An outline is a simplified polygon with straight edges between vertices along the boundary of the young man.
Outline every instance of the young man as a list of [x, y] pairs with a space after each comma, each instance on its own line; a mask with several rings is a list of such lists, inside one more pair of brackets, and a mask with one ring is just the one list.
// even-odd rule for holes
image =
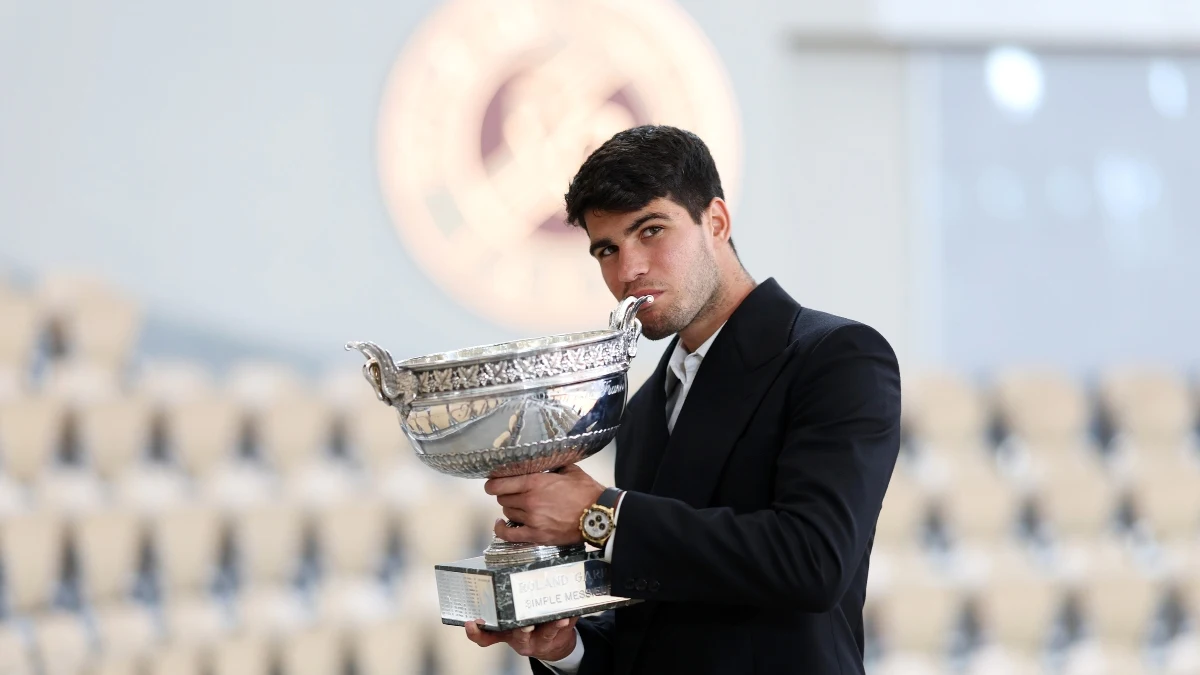
[[504, 642], [531, 660], [535, 672], [591, 674], [674, 673], [704, 674], [755, 673], [826, 675], [863, 673], [863, 604], [875, 524], [900, 448], [900, 380], [897, 361], [887, 341], [869, 326], [800, 306], [772, 279], [757, 285], [742, 266], [731, 239], [731, 221], [715, 165], [704, 143], [691, 133], [668, 127], [640, 127], [619, 133], [594, 152], [577, 172], [566, 196], [569, 221], [585, 230], [603, 278], [616, 299], [651, 294], [656, 299], [637, 314], [649, 340], [678, 336], [651, 377], [630, 400], [617, 437], [615, 475], [620, 492], [609, 491], [576, 466], [554, 473], [488, 480], [484, 488], [522, 528], [495, 527], [503, 538], [549, 544], [581, 542], [580, 515], [599, 500], [617, 503], [616, 524], [602, 546], [611, 564], [612, 594], [646, 601], [591, 617], [547, 623], [533, 629], [490, 634], [469, 623], [467, 637], [483, 646]]

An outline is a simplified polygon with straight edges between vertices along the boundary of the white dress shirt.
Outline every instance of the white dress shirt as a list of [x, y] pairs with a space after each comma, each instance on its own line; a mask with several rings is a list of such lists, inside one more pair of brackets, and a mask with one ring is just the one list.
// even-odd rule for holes
[[[723, 327], [723, 324], [701, 345], [692, 353], [688, 353], [681, 340], [677, 341], [675, 348], [668, 362], [668, 370], [665, 375], [666, 407], [668, 433], [673, 432], [673, 428], [701, 364], [711, 345]], [[584, 650], [582, 639], [577, 630], [574, 649], [568, 656], [556, 661], [542, 661], [559, 675], [575, 675], [582, 661]], [[616, 538], [615, 530], [606, 543], [603, 559], [607, 562], [611, 562], [613, 546]], [[614, 513], [614, 525], [618, 524], [621, 504], [619, 502]]]

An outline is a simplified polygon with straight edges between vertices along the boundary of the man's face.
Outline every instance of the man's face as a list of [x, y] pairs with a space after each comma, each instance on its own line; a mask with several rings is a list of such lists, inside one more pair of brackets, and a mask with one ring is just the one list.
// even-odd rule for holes
[[609, 290], [619, 301], [630, 296], [654, 295], [654, 301], [638, 312], [644, 335], [651, 340], [661, 339], [684, 329], [706, 308], [716, 295], [720, 281], [714, 250], [712, 231], [706, 215], [699, 226], [682, 206], [667, 199], [656, 199], [640, 210], [630, 213], [590, 212], [585, 216], [591, 254], [598, 262]]

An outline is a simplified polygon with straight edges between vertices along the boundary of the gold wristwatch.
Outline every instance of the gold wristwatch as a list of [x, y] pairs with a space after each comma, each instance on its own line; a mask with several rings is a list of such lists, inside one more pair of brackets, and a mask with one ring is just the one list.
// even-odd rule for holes
[[580, 519], [580, 531], [585, 541], [599, 548], [603, 548], [615, 530], [615, 512], [622, 490], [612, 487], [607, 489], [597, 498], [596, 502], [584, 511]]

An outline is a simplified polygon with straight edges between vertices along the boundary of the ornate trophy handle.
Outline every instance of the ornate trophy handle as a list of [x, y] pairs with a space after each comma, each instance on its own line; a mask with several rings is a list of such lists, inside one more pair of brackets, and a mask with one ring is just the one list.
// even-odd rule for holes
[[610, 329], [623, 331], [628, 355], [631, 359], [636, 355], [637, 347], [637, 341], [641, 333], [641, 323], [635, 316], [643, 305], [653, 302], [654, 296], [647, 295], [635, 298], [631, 296], [624, 299], [610, 315]]
[[348, 342], [345, 347], [348, 351], [359, 351], [368, 359], [363, 368], [364, 376], [375, 390], [380, 401], [406, 409], [416, 397], [417, 389], [416, 377], [411, 371], [397, 367], [389, 352], [371, 342]]

